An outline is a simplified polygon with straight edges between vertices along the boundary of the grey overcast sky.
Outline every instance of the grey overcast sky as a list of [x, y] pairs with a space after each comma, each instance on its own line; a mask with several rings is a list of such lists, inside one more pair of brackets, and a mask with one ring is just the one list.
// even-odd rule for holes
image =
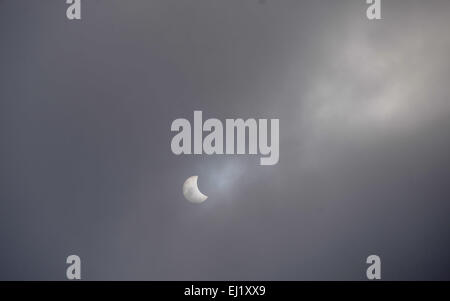
[[[66, 256], [77, 253], [82, 259], [82, 278], [86, 280], [365, 280], [366, 256], [377, 253], [382, 259], [382, 277], [386, 280], [450, 280], [450, 1], [382, 0], [382, 21], [367, 21], [365, 0], [339, 1], [259, 0], [108, 0], [82, 1], [82, 21], [67, 21], [65, 1], [0, 0], [0, 280], [65, 280]], [[171, 153], [171, 122], [178, 118], [193, 119], [193, 110], [202, 110], [205, 118], [280, 118], [280, 162], [273, 166], [259, 166], [259, 156], [177, 156]], [[200, 189], [210, 198], [198, 206], [184, 200], [181, 187], [186, 178], [198, 174]]]

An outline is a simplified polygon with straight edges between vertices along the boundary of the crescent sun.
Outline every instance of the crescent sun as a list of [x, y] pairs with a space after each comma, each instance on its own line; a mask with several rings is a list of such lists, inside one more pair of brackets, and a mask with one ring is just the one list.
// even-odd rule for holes
[[186, 199], [191, 202], [194, 203], [198, 204], [204, 202], [208, 197], [202, 193], [200, 191], [198, 187], [197, 180], [198, 182], [198, 176], [191, 176], [184, 182], [183, 187], [183, 194]]

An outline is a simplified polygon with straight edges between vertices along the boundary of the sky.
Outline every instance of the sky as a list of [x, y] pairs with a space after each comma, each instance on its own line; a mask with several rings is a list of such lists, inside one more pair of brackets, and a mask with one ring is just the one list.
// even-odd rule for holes
[[[366, 258], [374, 253], [380, 257], [383, 280], [450, 280], [450, 117], [450, 1], [382, 0], [381, 20], [369, 21], [366, 17], [367, 4], [361, 0], [324, 1], [274, 0], [133, 0], [129, 1], [109, 0], [82, 1], [82, 20], [67, 21], [65, 1], [0, 0], [0, 280], [65, 280], [67, 255], [80, 255], [83, 280], [366, 280]], [[179, 117], [193, 121], [193, 111], [202, 110], [204, 118], [276, 118], [280, 120], [280, 157], [277, 165], [260, 166], [259, 155], [174, 155], [171, 150], [171, 122]], [[182, 183], [193, 174], [198, 176], [199, 189], [209, 198], [201, 205], [189, 203], [182, 195]]]

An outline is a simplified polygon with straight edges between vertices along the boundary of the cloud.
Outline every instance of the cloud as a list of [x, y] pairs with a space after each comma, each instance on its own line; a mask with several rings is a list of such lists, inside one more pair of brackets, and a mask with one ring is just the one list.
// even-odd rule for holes
[[405, 135], [426, 127], [447, 116], [450, 112], [450, 87], [446, 82], [450, 76], [448, 56], [450, 52], [450, 40], [447, 33], [447, 27], [441, 25], [447, 15], [424, 10], [420, 18], [436, 21], [424, 24], [402, 19], [386, 19], [375, 25], [359, 20], [347, 23], [337, 30], [327, 28], [318, 38], [319, 49], [309, 72], [308, 84], [300, 87], [298, 91], [298, 111], [300, 124], [296, 123], [296, 139], [302, 147], [302, 151], [305, 161], [310, 161], [319, 155], [324, 156], [331, 152], [329, 146], [335, 144], [338, 139], [351, 143], [356, 143], [362, 139], [367, 141], [371, 135]]

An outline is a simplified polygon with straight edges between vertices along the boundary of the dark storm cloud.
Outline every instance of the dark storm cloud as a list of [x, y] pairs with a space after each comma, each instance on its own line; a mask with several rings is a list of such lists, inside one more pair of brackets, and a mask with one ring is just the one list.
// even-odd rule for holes
[[[65, 258], [73, 253], [81, 256], [83, 279], [213, 280], [236, 279], [252, 280], [365, 279], [365, 258], [372, 253], [382, 256], [382, 279], [449, 279], [450, 249], [448, 216], [450, 191], [447, 183], [450, 175], [449, 104], [450, 3], [446, 1], [383, 1], [381, 21], [366, 21], [364, 1], [188, 1], [83, 1], [83, 21], [66, 21], [64, 1], [0, 1], [0, 114], [1, 118], [0, 205], [1, 279], [65, 279]], [[170, 149], [170, 123], [177, 118], [193, 118], [193, 110], [202, 110], [205, 118], [280, 118], [280, 162], [273, 166], [260, 166], [257, 156], [174, 156]], [[183, 199], [180, 187], [187, 177], [198, 174], [200, 189], [210, 197], [203, 205], [194, 206]]]

